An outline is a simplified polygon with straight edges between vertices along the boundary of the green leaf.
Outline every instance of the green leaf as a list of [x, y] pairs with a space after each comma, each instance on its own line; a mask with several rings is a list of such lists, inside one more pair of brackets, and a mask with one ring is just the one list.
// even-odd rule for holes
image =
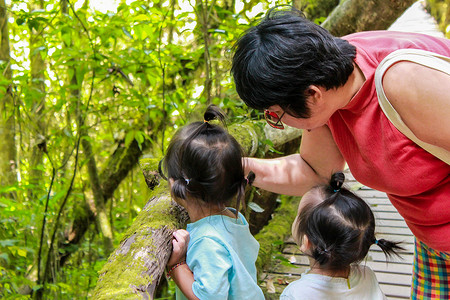
[[8, 254], [4, 253], [0, 253], [0, 259], [4, 259], [9, 265], [9, 258]]
[[16, 19], [16, 24], [20, 26], [24, 24], [25, 23], [25, 19], [23, 18], [20, 18]]
[[26, 257], [27, 255], [27, 251], [23, 249], [20, 249], [20, 247], [17, 251], [17, 253], [19, 256]]
[[131, 131], [130, 131], [126, 134], [125, 141], [125, 147], [129, 147], [129, 146], [131, 143], [135, 138], [135, 131], [133, 130]]

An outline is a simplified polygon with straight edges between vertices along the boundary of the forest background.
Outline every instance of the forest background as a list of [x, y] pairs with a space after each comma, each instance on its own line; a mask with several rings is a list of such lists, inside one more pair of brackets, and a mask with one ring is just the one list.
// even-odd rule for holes
[[[193, 119], [200, 119], [204, 108], [211, 103], [218, 105], [227, 112], [231, 123], [261, 119], [261, 112], [247, 109], [237, 96], [230, 74], [231, 48], [237, 38], [271, 7], [284, 4], [293, 5], [302, 10], [308, 18], [321, 25], [340, 0], [266, 1], [210, 0], [110, 1], [101, 1], [35, 0], [0, 0], [0, 140], [0, 299], [50, 298], [55, 299], [81, 299], [90, 297], [97, 281], [99, 271], [106, 262], [110, 253], [119, 245], [124, 231], [129, 228], [149, 198], [149, 191], [138, 164], [141, 157], [162, 157], [170, 139], [176, 129]], [[450, 1], [428, 1], [429, 8], [448, 37], [448, 21], [450, 17]], [[265, 140], [268, 155], [279, 153], [269, 140]], [[171, 298], [174, 290], [169, 288], [162, 297]], [[249, 207], [258, 212], [262, 207], [255, 205]]]

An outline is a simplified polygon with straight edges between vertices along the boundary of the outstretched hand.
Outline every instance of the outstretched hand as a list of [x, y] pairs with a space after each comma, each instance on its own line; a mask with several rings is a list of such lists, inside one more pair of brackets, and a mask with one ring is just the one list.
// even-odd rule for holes
[[173, 250], [168, 262], [167, 265], [169, 268], [177, 264], [178, 263], [186, 260], [186, 255], [187, 249], [189, 242], [190, 239], [189, 232], [183, 229], [181, 229], [173, 232], [173, 241], [172, 239]]

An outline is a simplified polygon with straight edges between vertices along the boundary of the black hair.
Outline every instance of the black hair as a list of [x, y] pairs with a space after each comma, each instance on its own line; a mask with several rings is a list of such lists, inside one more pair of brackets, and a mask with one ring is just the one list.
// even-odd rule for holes
[[234, 52], [231, 71], [236, 85], [236, 89], [241, 99], [249, 106], [256, 109], [265, 109], [274, 105], [278, 105], [292, 116], [300, 118], [306, 118], [310, 117], [306, 94], [310, 85], [317, 85], [330, 89], [343, 86], [354, 69], [353, 62], [356, 56], [356, 48], [345, 40], [333, 36], [325, 29], [305, 18], [301, 12], [292, 7], [288, 9], [280, 9], [276, 7], [268, 11], [264, 19], [257, 25], [247, 30], [238, 40], [233, 47]]
[[342, 270], [354, 263], [362, 261], [366, 256], [371, 245], [375, 243], [380, 247], [387, 257], [398, 254], [397, 250], [404, 250], [397, 242], [393, 242], [383, 239], [377, 240], [375, 236], [375, 220], [374, 215], [368, 204], [358, 196], [342, 186], [345, 178], [344, 173], [340, 172], [332, 175], [329, 185], [316, 187], [318, 193], [325, 198], [321, 203], [304, 207], [298, 217], [298, 226], [295, 230], [296, 234], [294, 238], [300, 246], [304, 234], [311, 244], [310, 255], [322, 268], [332, 270]]
[[252, 183], [255, 174], [249, 174], [248, 179], [244, 177], [244, 171], [242, 163], [243, 152], [238, 142], [219, 124], [210, 124], [212, 120], [217, 119], [225, 125], [225, 115], [216, 105], [210, 105], [204, 114], [204, 121], [192, 123], [180, 129], [171, 140], [162, 164], [167, 177], [173, 179], [172, 190], [172, 196], [182, 199], [192, 199], [200, 200], [208, 204], [228, 204], [237, 193], [236, 216], [245, 191], [245, 186]]

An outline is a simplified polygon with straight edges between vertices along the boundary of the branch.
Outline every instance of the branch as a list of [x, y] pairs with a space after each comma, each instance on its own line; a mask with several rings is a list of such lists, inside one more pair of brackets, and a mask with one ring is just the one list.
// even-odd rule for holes
[[328, 30], [335, 36], [342, 36], [356, 32], [372, 30], [385, 30], [409, 7], [417, 0], [394, 1], [386, 0], [382, 1], [378, 0], [344, 0], [333, 10], [326, 20], [322, 23], [322, 27]]
[[130, 229], [129, 228], [119, 247], [111, 256], [100, 272], [99, 280], [93, 294], [93, 299], [114, 299], [118, 297], [123, 299], [140, 297], [144, 299], [153, 299], [153, 294], [163, 273], [172, 249], [172, 232], [178, 228], [184, 227], [188, 218], [186, 213], [182, 207], [171, 201], [170, 196], [162, 191], [167, 189], [167, 185], [163, 185], [163, 188], [158, 190], [140, 213]]

